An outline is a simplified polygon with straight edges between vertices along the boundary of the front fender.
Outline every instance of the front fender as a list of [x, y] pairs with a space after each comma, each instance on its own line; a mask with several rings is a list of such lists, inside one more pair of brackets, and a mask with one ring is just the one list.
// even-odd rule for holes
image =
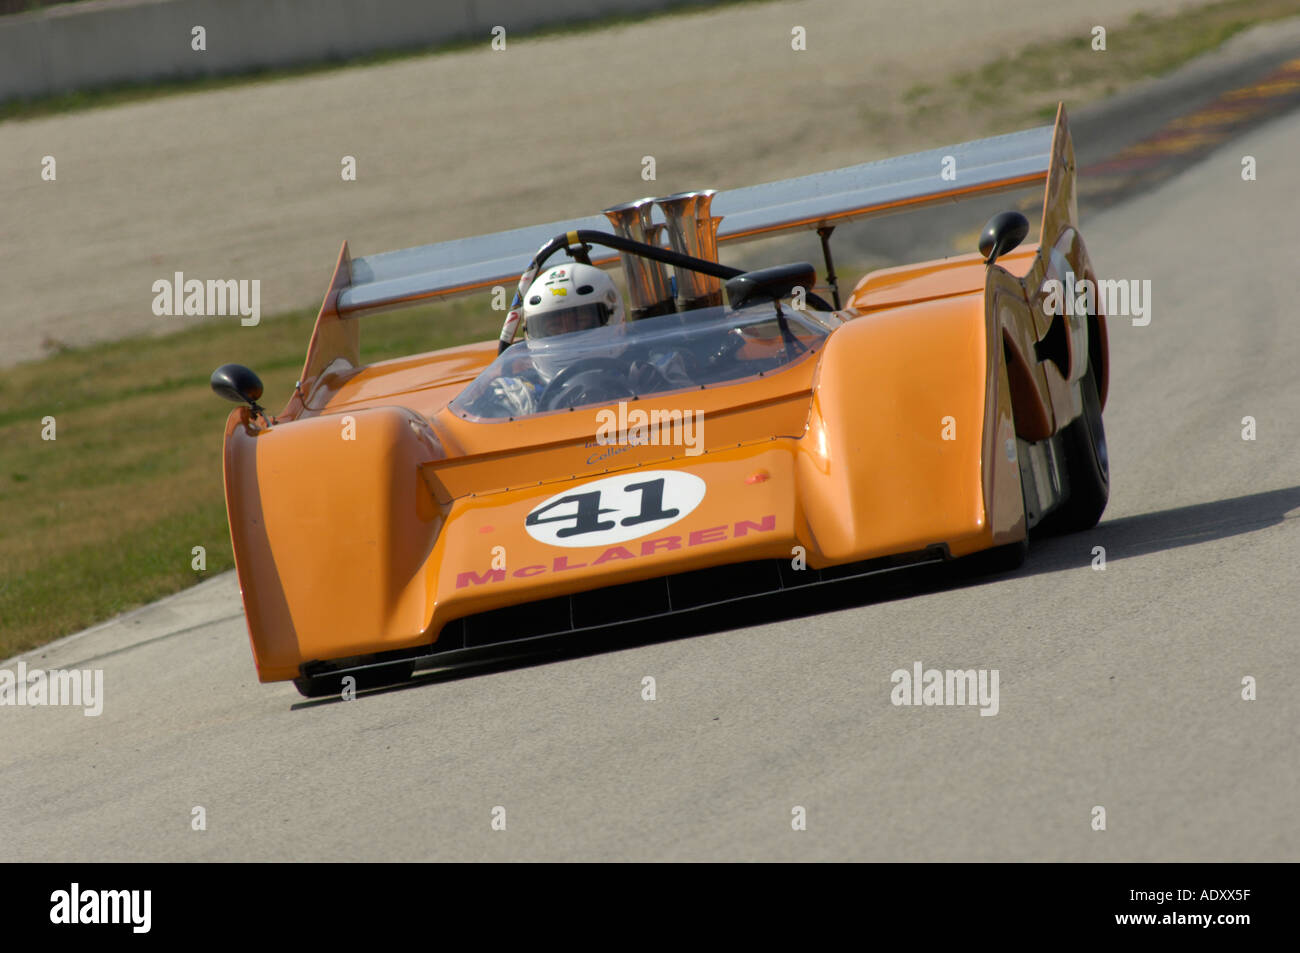
[[997, 330], [979, 292], [878, 311], [848, 322], [827, 340], [797, 467], [800, 495], [809, 533], [826, 561], [873, 558], [944, 543], [955, 557], [1025, 536], [1010, 398]]
[[295, 677], [301, 661], [409, 647], [428, 639], [423, 635], [431, 613], [422, 571], [446, 515], [429, 493], [418, 467], [441, 457], [441, 449], [423, 418], [402, 408], [385, 407], [305, 419], [261, 429], [250, 426], [247, 409], [236, 410], [227, 421], [224, 450], [225, 491], [235, 559], [254, 656], [261, 681]]

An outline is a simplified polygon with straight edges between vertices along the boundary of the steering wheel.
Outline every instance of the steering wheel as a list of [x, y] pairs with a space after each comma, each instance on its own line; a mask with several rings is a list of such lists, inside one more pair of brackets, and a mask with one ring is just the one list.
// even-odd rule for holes
[[590, 357], [576, 361], [564, 368], [547, 384], [538, 400], [539, 411], [550, 411], [562, 406], [574, 406], [577, 400], [585, 398], [584, 403], [634, 396], [628, 384], [630, 365], [624, 361], [607, 357]]

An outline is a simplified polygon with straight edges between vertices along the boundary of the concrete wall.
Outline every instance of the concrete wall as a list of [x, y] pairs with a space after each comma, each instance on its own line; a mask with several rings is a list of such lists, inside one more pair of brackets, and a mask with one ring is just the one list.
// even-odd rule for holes
[[[537, 0], [97, 0], [0, 18], [0, 101], [130, 83], [236, 73], [352, 57], [385, 50], [420, 48], [468, 38], [490, 42], [492, 26], [505, 26], [507, 34], [611, 15], [649, 12], [706, 0]], [[191, 30], [196, 24], [206, 28], [206, 52], [191, 49]]]

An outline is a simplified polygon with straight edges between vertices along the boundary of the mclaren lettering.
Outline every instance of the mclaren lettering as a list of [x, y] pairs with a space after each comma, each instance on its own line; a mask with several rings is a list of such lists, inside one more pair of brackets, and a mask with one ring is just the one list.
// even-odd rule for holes
[[456, 589], [505, 582], [508, 576], [519, 578], [530, 578], [548, 574], [653, 556], [657, 554], [725, 541], [730, 538], [741, 538], [753, 533], [774, 532], [776, 527], [776, 514], [770, 514], [758, 520], [741, 520], [730, 526], [724, 525], [694, 531], [685, 536], [673, 535], [648, 539], [638, 543], [608, 547], [588, 563], [571, 561], [570, 556], [557, 556], [548, 564], [529, 564], [513, 570], [464, 571], [457, 575]]

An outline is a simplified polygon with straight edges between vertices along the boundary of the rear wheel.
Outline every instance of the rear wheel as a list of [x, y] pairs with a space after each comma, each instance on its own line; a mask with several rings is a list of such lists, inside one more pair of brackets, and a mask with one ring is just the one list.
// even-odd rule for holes
[[1109, 488], [1109, 468], [1108, 451], [1094, 364], [1091, 363], [1080, 384], [1083, 401], [1083, 414], [1060, 433], [1070, 490], [1067, 499], [1040, 524], [1044, 533], [1069, 533], [1089, 529], [1097, 524], [1108, 502]]

